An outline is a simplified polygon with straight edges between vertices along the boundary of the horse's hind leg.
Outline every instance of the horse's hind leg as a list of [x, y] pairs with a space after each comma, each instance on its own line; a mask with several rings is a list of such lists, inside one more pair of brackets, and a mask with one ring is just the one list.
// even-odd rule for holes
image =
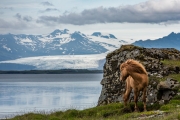
[[139, 92], [141, 92], [136, 89], [134, 89], [134, 96], [135, 108], [134, 107], [135, 111], [135, 112], [139, 112], [138, 106], [137, 105], [139, 93]]
[[126, 91], [123, 97], [125, 106], [127, 106], [127, 101], [128, 103], [129, 98], [132, 88], [131, 87], [127, 85], [126, 87]]
[[148, 111], [146, 109], [146, 100], [147, 94], [146, 96], [147, 92], [146, 94], [147, 88], [144, 88], [143, 91], [143, 99], [144, 111]]
[[126, 90], [124, 96], [123, 94], [123, 98], [125, 106], [127, 106], [127, 103], [132, 89], [130, 85], [130, 78], [129, 76], [126, 80]]

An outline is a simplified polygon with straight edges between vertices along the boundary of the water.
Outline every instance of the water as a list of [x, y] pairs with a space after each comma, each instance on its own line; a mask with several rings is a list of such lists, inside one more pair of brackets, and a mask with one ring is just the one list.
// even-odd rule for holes
[[47, 113], [59, 110], [74, 109], [72, 108], [79, 109], [83, 109], [93, 107], [97, 105], [97, 102], [100, 95], [101, 89], [100, 81], [101, 81], [103, 74], [0, 74], [0, 118], [12, 117], [18, 115], [30, 112], [43, 112]]

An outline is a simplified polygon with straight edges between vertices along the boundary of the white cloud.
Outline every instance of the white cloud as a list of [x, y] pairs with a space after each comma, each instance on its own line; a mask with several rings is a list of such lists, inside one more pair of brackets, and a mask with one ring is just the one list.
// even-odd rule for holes
[[0, 29], [24, 29], [28, 27], [28, 25], [24, 22], [19, 21], [15, 20], [13, 22], [2, 20], [4, 19], [0, 19]]
[[45, 2], [40, 3], [45, 6], [55, 6], [53, 4], [47, 1]]
[[[96, 31], [110, 33], [114, 34], [118, 39], [126, 40], [137, 39], [155, 39], [167, 35], [171, 32], [180, 32], [179, 27], [180, 0], [135, 0], [131, 1], [119, 0], [115, 0], [111, 1], [107, 0], [93, 0], [89, 1], [81, 0], [67, 0], [63, 1], [51, 0], [49, 3], [54, 6], [41, 5], [42, 2], [48, 2], [43, 0], [32, 0], [26, 1], [22, 0], [14, 1], [10, 0], [0, 1], [0, 9], [3, 11], [0, 11], [0, 34], [12, 33], [13, 34], [48, 34], [55, 29], [68, 29], [74, 31], [80, 31], [86, 34], [91, 34]], [[18, 12], [21, 17], [20, 20], [14, 17]], [[44, 12], [48, 10], [50, 12]], [[40, 12], [43, 11], [43, 13]]]
[[117, 7], [110, 7], [106, 8], [104, 7], [100, 7], [92, 9], [86, 9], [79, 13], [76, 13], [72, 12], [67, 14], [56, 16], [40, 16], [38, 20], [37, 19], [38, 23], [43, 23], [48, 25], [51, 24], [64, 24], [83, 25], [87, 24], [106, 23], [126, 23], [124, 22], [133, 23], [159, 23], [173, 21], [179, 21], [180, 19], [180, 1], [178, 0], [149, 0], [149, 1], [134, 5], [129, 5]]
[[59, 10], [55, 8], [46, 8], [45, 10], [41, 10], [38, 12], [45, 13], [45, 12], [58, 11], [59, 13]]

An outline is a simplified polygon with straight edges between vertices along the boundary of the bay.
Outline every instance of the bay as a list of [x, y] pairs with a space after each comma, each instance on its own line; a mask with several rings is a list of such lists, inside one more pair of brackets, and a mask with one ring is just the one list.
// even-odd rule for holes
[[80, 110], [96, 106], [100, 95], [101, 89], [100, 81], [101, 81], [103, 74], [1, 74], [0, 77], [0, 118], [3, 118], [14, 117], [12, 116], [28, 113], [28, 112], [49, 113], [60, 110], [75, 109], [80, 109]]

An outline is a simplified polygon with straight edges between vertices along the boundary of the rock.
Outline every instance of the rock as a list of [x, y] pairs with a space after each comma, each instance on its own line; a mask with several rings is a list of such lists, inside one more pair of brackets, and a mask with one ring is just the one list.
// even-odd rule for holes
[[152, 111], [153, 114], [152, 115], [140, 114], [142, 115], [137, 118], [139, 120], [151, 119], [156, 118], [160, 118], [164, 117], [167, 113], [166, 112], [157, 110], [158, 111]]
[[179, 82], [178, 81], [171, 78], [167, 78], [167, 80], [166, 81], [162, 81], [157, 85], [157, 89], [160, 91], [161, 90], [172, 90], [177, 88], [175, 87], [179, 87]]
[[[101, 94], [98, 101], [98, 105], [101, 105], [116, 102], [123, 102], [122, 98], [125, 91], [125, 82], [120, 82], [119, 80], [120, 72], [119, 68], [120, 64], [127, 60], [128, 59], [134, 59], [140, 61], [145, 67], [149, 75], [149, 84], [147, 92], [147, 99], [148, 99], [147, 103], [149, 104], [153, 104], [157, 102], [164, 104], [164, 103], [168, 102], [171, 98], [177, 94], [177, 89], [180, 86], [178, 81], [173, 79], [169, 78], [163, 82], [158, 81], [156, 78], [162, 78], [167, 75], [171, 73], [180, 73], [180, 69], [178, 66], [172, 68], [165, 66], [161, 62], [161, 60], [174, 58], [172, 59], [180, 60], [180, 51], [170, 48], [165, 48], [161, 49], [157, 48], [143, 48], [131, 45], [122, 45], [121, 48], [114, 51], [106, 56], [106, 61], [104, 65], [103, 76], [103, 78], [101, 82], [102, 88]], [[130, 101], [133, 101], [133, 91], [130, 96]], [[141, 101], [141, 94], [139, 97]]]
[[158, 84], [157, 89], [159, 93], [159, 98], [160, 102], [158, 102], [162, 104], [162, 100], [164, 103], [168, 103], [168, 101], [172, 99], [177, 93], [180, 86], [180, 83], [178, 81], [171, 78], [167, 78], [167, 79], [166, 81], [162, 81]]
[[171, 90], [171, 86], [170, 83], [169, 83], [166, 81], [162, 81], [158, 84], [157, 89], [160, 90]]

